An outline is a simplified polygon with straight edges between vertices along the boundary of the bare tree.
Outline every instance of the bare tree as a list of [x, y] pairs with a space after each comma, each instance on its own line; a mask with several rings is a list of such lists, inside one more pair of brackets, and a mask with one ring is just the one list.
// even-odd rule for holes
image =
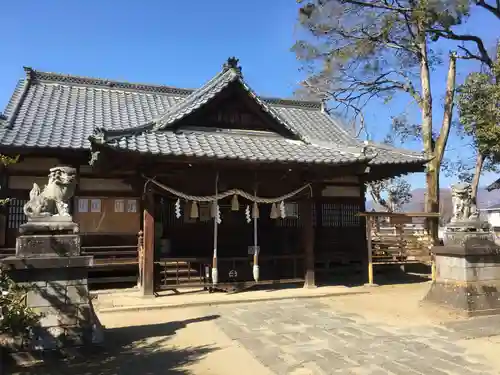
[[410, 202], [412, 198], [411, 190], [411, 186], [402, 176], [397, 178], [389, 179], [372, 183], [368, 185], [368, 191], [374, 203], [375, 203], [380, 207], [388, 212], [401, 212], [406, 204]]
[[[431, 48], [437, 36], [436, 30], [445, 31], [460, 23], [467, 9], [462, 1], [386, 0], [306, 0], [300, 11], [300, 23], [307, 34], [293, 46], [297, 56], [304, 62], [309, 74], [303, 83], [304, 89], [325, 100], [330, 100], [334, 106], [346, 108], [360, 124], [362, 130], [365, 126], [362, 114], [367, 103], [374, 99], [391, 100], [396, 93], [406, 93], [420, 109], [422, 118], [419, 129], [425, 152], [430, 161], [426, 171], [427, 194], [425, 207], [427, 212], [439, 212], [439, 172], [450, 130], [454, 103], [456, 68], [456, 53], [450, 53], [447, 77], [443, 119], [439, 129], [433, 129], [433, 99], [431, 89], [431, 67], [441, 63], [439, 55]], [[428, 223], [432, 235], [437, 241], [438, 233], [438, 220], [430, 219]]]

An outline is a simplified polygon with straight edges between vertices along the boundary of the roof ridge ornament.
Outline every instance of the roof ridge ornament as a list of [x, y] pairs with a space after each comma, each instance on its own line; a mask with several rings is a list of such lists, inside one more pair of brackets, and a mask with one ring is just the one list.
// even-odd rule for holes
[[223, 70], [224, 72], [230, 69], [234, 69], [239, 75], [242, 75], [242, 68], [238, 65], [240, 60], [233, 56], [234, 57], [229, 57], [225, 63], [223, 65]]
[[33, 80], [35, 77], [35, 73], [34, 69], [30, 67], [24, 66], [23, 68], [28, 79], [29, 79]]

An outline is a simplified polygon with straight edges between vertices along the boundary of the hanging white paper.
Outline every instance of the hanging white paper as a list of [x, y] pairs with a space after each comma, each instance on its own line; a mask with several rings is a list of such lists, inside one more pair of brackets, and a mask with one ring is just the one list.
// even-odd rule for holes
[[88, 206], [88, 199], [79, 198], [78, 201], [78, 212], [82, 213], [84, 212], [88, 212], [89, 207]]
[[125, 201], [122, 199], [116, 199], [114, 203], [114, 211], [117, 212], [124, 212], [125, 210]]
[[127, 212], [132, 213], [138, 212], [137, 211], [137, 204], [136, 200], [128, 200], [127, 203]]
[[92, 199], [91, 202], [90, 212], [92, 212], [96, 213], [101, 212], [101, 200], [99, 199]]

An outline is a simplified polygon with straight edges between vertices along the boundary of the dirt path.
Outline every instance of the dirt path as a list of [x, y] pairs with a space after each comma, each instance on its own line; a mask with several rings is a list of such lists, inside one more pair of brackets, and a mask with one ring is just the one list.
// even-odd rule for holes
[[[382, 323], [396, 327], [440, 326], [455, 322], [466, 322], [467, 318], [455, 314], [450, 311], [427, 304], [420, 303], [431, 285], [427, 282], [413, 284], [380, 286], [373, 288], [370, 294], [346, 296], [339, 298], [323, 298], [319, 301], [326, 304], [334, 311], [356, 314], [361, 316], [368, 321], [376, 323]], [[497, 369], [500, 375], [500, 334], [485, 337], [472, 337], [455, 341], [455, 344], [459, 345], [466, 349], [466, 354], [473, 356], [481, 356], [487, 359], [489, 365]]]
[[[443, 365], [456, 366], [455, 361], [478, 358], [476, 362], [500, 370], [500, 329], [488, 330], [492, 325], [500, 327], [500, 317], [495, 320], [467, 320], [450, 312], [420, 302], [429, 288], [427, 283], [372, 287], [369, 294], [338, 296], [308, 300], [292, 300], [280, 302], [264, 301], [246, 304], [180, 308], [139, 312], [120, 312], [101, 314], [101, 321], [106, 327], [106, 346], [88, 355], [84, 355], [66, 362], [58, 362], [53, 366], [36, 367], [16, 374], [79, 375], [188, 375], [273, 375], [270, 369], [289, 375], [292, 368], [300, 372], [299, 366], [282, 370], [283, 361], [293, 363], [298, 361], [340, 370], [358, 357], [358, 370], [368, 371], [377, 364], [375, 360], [362, 365], [362, 354], [369, 350], [386, 366], [393, 365], [393, 361], [403, 358], [401, 353], [413, 350], [421, 359], [421, 366], [425, 366], [433, 357], [437, 362], [433, 366]], [[312, 327], [305, 330], [303, 338], [295, 330], [307, 323]], [[427, 375], [435, 373], [422, 367], [417, 373]], [[305, 351], [303, 344], [310, 340], [310, 352]], [[287, 346], [291, 349], [287, 356], [280, 351]], [[374, 339], [366, 340], [367, 333], [372, 332]], [[306, 374], [324, 373], [313, 369]], [[471, 361], [462, 365], [473, 366]], [[404, 361], [397, 366], [410, 364]], [[393, 345], [393, 352], [386, 352]], [[298, 342], [292, 342], [296, 335]], [[292, 351], [297, 344], [297, 352]], [[344, 357], [338, 358], [340, 352]]]
[[244, 349], [232, 341], [217, 328], [214, 323], [218, 316], [205, 314], [196, 309], [174, 309], [166, 311], [156, 311], [140, 313], [125, 313], [103, 314], [100, 319], [106, 327], [106, 349], [70, 361], [37, 368], [32, 368], [25, 372], [16, 372], [20, 375], [34, 374], [55, 375], [177, 375], [235, 375], [271, 375], [271, 372], [258, 362]]
[[371, 294], [349, 295], [338, 298], [320, 298], [321, 302], [329, 305], [333, 310], [351, 313], [361, 315], [366, 319], [391, 325], [402, 326], [411, 326], [434, 325], [452, 321], [463, 320], [464, 318], [449, 311], [426, 304], [420, 303], [430, 287], [429, 281], [420, 283], [399, 285], [390, 285], [371, 288]]

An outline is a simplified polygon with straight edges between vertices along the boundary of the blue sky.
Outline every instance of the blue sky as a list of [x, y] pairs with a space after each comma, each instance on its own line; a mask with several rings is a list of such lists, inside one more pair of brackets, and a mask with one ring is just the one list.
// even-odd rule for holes
[[[2, 55], [0, 62], [0, 108], [4, 108], [18, 79], [23, 76], [22, 66], [30, 66], [36, 69], [70, 74], [185, 87], [198, 87], [215, 74], [228, 56], [239, 57], [247, 81], [260, 95], [290, 97], [300, 80], [299, 65], [290, 49], [297, 37], [296, 23], [297, 5], [294, 0], [266, 0], [236, 1], [224, 0], [180, 2], [155, 0], [134, 1], [130, 0], [82, 1], [45, 0], [25, 2], [3, 1], [0, 28]], [[402, 96], [390, 104], [372, 103], [365, 114], [372, 139], [382, 139], [388, 131], [391, 117], [405, 108], [408, 100]], [[479, 13], [463, 29], [483, 36], [490, 45], [500, 36], [500, 24], [490, 16]], [[432, 78], [434, 93], [436, 123], [441, 121], [442, 98], [445, 80], [445, 69], [436, 69]], [[462, 142], [454, 138], [450, 143], [449, 157], [456, 158], [464, 154]], [[474, 64], [460, 62], [458, 78], [460, 83]], [[424, 185], [423, 174], [416, 174], [409, 179], [416, 188]], [[495, 179], [496, 175], [485, 175], [481, 184], [486, 184]], [[404, 145], [417, 150], [423, 149], [419, 143]], [[442, 186], [448, 185], [452, 180], [443, 176]], [[419, 120], [418, 112], [414, 111], [415, 121]]]

